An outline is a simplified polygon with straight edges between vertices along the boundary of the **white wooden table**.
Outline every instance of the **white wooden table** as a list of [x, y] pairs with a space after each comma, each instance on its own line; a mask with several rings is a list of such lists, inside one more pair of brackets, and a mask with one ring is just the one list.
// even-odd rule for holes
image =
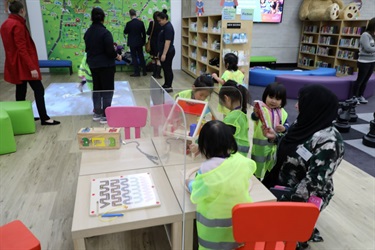
[[[98, 173], [103, 173], [127, 170], [140, 169], [145, 168], [158, 167], [162, 166], [152, 140], [149, 138], [134, 139], [125, 140], [125, 145], [121, 145], [120, 149], [102, 150], [82, 150], [82, 155], [79, 175], [88, 175]], [[153, 161], [146, 157], [148, 156], [154, 156]], [[137, 149], [137, 145], [139, 145], [139, 149], [145, 153], [145, 155]]]
[[[176, 198], [163, 168], [164, 167], [156, 167], [152, 168], [140, 169], [116, 172], [111, 172], [103, 174], [96, 174], [79, 176], [77, 188], [72, 226], [72, 236], [74, 244], [74, 249], [86, 249], [85, 242], [85, 238], [89, 237], [102, 235], [137, 229], [151, 227], [158, 225], [172, 224], [171, 241], [174, 249], [180, 249], [182, 242], [182, 213], [181, 208]], [[161, 204], [160, 206], [131, 210], [126, 211], [124, 217], [117, 217], [113, 220], [109, 221], [104, 221], [95, 216], [90, 216], [90, 199], [91, 179], [133, 174], [149, 172], [153, 178]]]

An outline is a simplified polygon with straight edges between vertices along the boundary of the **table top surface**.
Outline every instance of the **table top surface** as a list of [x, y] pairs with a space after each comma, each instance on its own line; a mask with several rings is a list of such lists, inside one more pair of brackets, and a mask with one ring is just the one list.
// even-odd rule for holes
[[[79, 176], [78, 180], [73, 219], [72, 226], [72, 238], [82, 238], [142, 228], [182, 221], [182, 213], [181, 208], [176, 198], [163, 168], [164, 167], [152, 167], [154, 168], [138, 169], [115, 172]], [[90, 216], [90, 207], [91, 179], [96, 178], [113, 177], [123, 175], [142, 173], [150, 173], [153, 179], [160, 201], [161, 205], [153, 207], [125, 211], [123, 217], [107, 218], [102, 218], [95, 216]]]
[[111, 172], [147, 168], [158, 167], [162, 166], [161, 162], [158, 158], [158, 154], [152, 141], [150, 138], [142, 138], [138, 139], [124, 140], [125, 144], [121, 145], [120, 149], [102, 150], [83, 150], [82, 153], [79, 175], [90, 175]]

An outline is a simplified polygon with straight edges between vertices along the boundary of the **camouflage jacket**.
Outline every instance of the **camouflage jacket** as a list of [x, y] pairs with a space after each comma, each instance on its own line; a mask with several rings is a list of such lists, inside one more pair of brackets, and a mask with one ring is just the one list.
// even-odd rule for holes
[[[344, 153], [344, 143], [340, 133], [332, 126], [316, 132], [313, 136], [303, 143], [297, 146], [297, 150], [287, 157], [287, 159], [283, 164], [279, 176], [279, 181], [281, 185], [293, 188], [292, 194], [288, 197], [283, 197], [283, 200], [302, 201], [307, 201], [309, 197], [315, 195], [323, 199], [322, 209], [326, 207], [334, 194], [333, 175], [342, 160]], [[296, 152], [303, 147], [311, 153], [311, 157], [306, 160]]]

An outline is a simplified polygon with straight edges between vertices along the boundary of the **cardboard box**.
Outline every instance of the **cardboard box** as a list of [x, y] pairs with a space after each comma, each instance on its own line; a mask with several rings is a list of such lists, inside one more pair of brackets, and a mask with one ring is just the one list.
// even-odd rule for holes
[[96, 128], [82, 128], [78, 131], [77, 136], [80, 149], [119, 149], [121, 145], [121, 128], [108, 128], [98, 127]]

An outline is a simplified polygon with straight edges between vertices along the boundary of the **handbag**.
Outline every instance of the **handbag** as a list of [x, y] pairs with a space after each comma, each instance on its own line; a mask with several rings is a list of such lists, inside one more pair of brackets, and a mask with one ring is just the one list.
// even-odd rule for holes
[[151, 38], [153, 33], [155, 22], [154, 20], [151, 33], [145, 45], [145, 49], [147, 53], [150, 53], [151, 51]]

